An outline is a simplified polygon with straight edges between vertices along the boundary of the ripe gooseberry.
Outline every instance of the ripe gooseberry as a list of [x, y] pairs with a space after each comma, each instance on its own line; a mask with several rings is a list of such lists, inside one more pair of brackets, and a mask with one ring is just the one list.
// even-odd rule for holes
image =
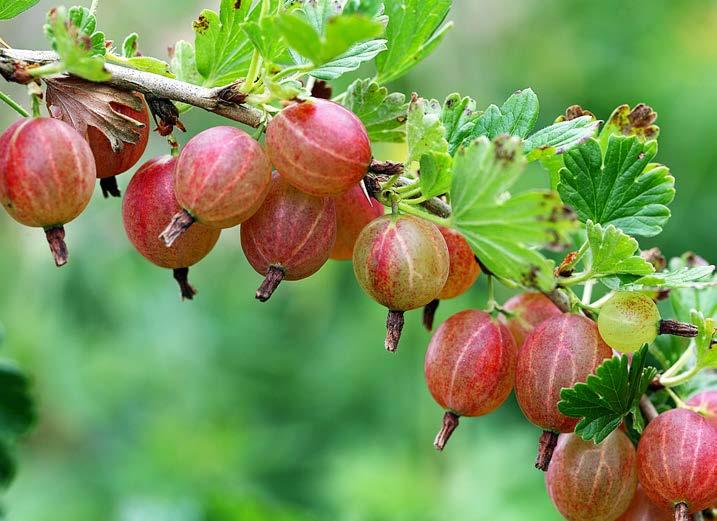
[[559, 433], [571, 433], [579, 420], [563, 415], [558, 409], [561, 389], [572, 387], [578, 382], [583, 382], [606, 359], [612, 357], [612, 350], [602, 339], [594, 322], [584, 316], [566, 313], [551, 317], [541, 323], [528, 335], [518, 353], [515, 387], [517, 401], [526, 418], [544, 431], [540, 439], [536, 468], [547, 470]]
[[637, 482], [636, 451], [628, 437], [620, 430], [615, 430], [599, 444], [584, 440], [575, 434], [567, 434], [561, 435], [549, 469], [545, 477], [546, 488], [551, 499], [558, 510], [568, 521], [613, 521], [627, 510], [635, 493]]
[[387, 215], [376, 219], [364, 228], [356, 241], [353, 257], [354, 272], [359, 285], [375, 300], [389, 309], [385, 345], [388, 351], [395, 352], [401, 335], [404, 311], [420, 308], [436, 298], [445, 284], [449, 269], [449, 255], [445, 240], [436, 226], [428, 221], [408, 215]]
[[337, 229], [337, 234], [335, 243], [329, 258], [336, 260], [351, 260], [355, 243], [362, 229], [375, 218], [384, 215], [384, 206], [375, 199], [366, 195], [360, 182], [344, 193], [335, 198]]
[[320, 198], [303, 193], [289, 184], [278, 174], [274, 172], [268, 194], [260, 209], [240, 227], [242, 248], [249, 262], [258, 273], [265, 276], [265, 280], [256, 292], [256, 298], [263, 302], [269, 299], [282, 280], [298, 280], [308, 277], [318, 271], [328, 259], [336, 237], [336, 217], [334, 200], [328, 197]]
[[629, 507], [625, 513], [616, 520], [619, 521], [674, 521], [674, 513], [670, 510], [660, 508], [645, 494], [643, 488], [638, 484], [635, 494]]
[[674, 509], [676, 521], [688, 521], [690, 513], [698, 512], [717, 503], [717, 428], [701, 415], [688, 409], [678, 408], [662, 413], [650, 422], [642, 434], [637, 450], [638, 478], [646, 493], [659, 507]]
[[174, 195], [174, 176], [177, 159], [170, 156], [162, 156], [151, 160], [141, 166], [128, 185], [123, 202], [122, 211], [124, 227], [128, 237], [137, 250], [146, 258], [158, 266], [173, 270], [174, 278], [179, 283], [182, 299], [192, 299], [196, 292], [187, 279], [189, 267], [197, 263], [211, 251], [219, 238], [221, 231], [201, 224], [193, 226], [168, 248], [159, 238], [159, 234], [169, 219], [181, 209]]
[[442, 450], [458, 424], [460, 416], [478, 417], [490, 413], [501, 405], [508, 397], [513, 387], [517, 350], [513, 339], [506, 327], [484, 312], [475, 310], [466, 310], [452, 316], [441, 325], [431, 339], [425, 358], [424, 371], [429, 390], [438, 404], [446, 410], [443, 421], [443, 427], [435, 438], [434, 445], [438, 450]]
[[113, 149], [109, 139], [99, 130], [92, 126], [87, 126], [87, 139], [96, 162], [97, 176], [100, 180], [100, 186], [104, 197], [112, 196], [117, 197], [121, 196], [115, 176], [127, 171], [137, 163], [143, 154], [147, 146], [149, 135], [149, 111], [142, 95], [137, 93], [138, 100], [141, 104], [141, 111], [123, 104], [111, 103], [112, 109], [123, 116], [129, 118], [143, 126], [135, 128], [138, 134], [137, 142], [131, 143], [123, 142], [120, 150]]
[[511, 332], [518, 346], [521, 347], [525, 339], [534, 328], [545, 320], [561, 313], [560, 309], [544, 294], [537, 292], [526, 292], [517, 295], [511, 298], [503, 304], [503, 309], [507, 311], [511, 314], [508, 318], [502, 313], [499, 318], [508, 328]]
[[91, 199], [95, 178], [95, 165], [89, 145], [75, 129], [62, 121], [50, 118], [19, 119], [0, 136], [0, 200], [10, 216], [22, 224], [32, 227], [43, 227], [57, 267], [66, 264], [68, 256], [63, 225], [73, 220], [83, 211]]
[[646, 295], [635, 292], [618, 292], [605, 303], [600, 310], [598, 321], [598, 326], [600, 334], [607, 344], [617, 351], [628, 353], [634, 352], [645, 344], [653, 342], [658, 334], [660, 318], [660, 314], [654, 301]]
[[480, 273], [480, 267], [470, 246], [463, 236], [456, 230], [439, 226], [438, 228], [446, 242], [449, 254], [449, 273], [445, 284], [438, 297], [424, 307], [423, 323], [428, 330], [432, 330], [435, 313], [441, 300], [446, 300], [462, 295], [474, 284]]
[[304, 192], [316, 196], [337, 195], [347, 191], [359, 182], [367, 172], [371, 159], [371, 146], [366, 129], [358, 117], [342, 106], [327, 100], [313, 98], [306, 101], [290, 105], [273, 118], [267, 127], [266, 138], [267, 151], [273, 165], [288, 182]]
[[195, 222], [219, 229], [233, 227], [245, 221], [256, 212], [266, 197], [271, 179], [271, 168], [267, 157], [258, 142], [246, 133], [234, 127], [218, 126], [206, 130], [198, 134], [187, 143], [181, 152], [176, 166], [175, 183], [175, 194], [182, 210], [175, 215], [161, 236], [168, 247]]
[[717, 427], [717, 390], [707, 390], [699, 392], [691, 397], [686, 403], [690, 406], [699, 408], [704, 415], [711, 423]]

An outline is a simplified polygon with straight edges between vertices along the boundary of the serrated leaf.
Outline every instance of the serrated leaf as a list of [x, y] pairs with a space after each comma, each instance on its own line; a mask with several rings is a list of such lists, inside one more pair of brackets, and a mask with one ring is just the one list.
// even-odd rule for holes
[[147, 56], [137, 56], [127, 59], [126, 64], [130, 67], [134, 69], [154, 74], [172, 78], [174, 77], [170, 70], [170, 65], [167, 63], [159, 59]]
[[180, 40], [175, 45], [172, 54], [170, 66], [173, 73], [178, 80], [200, 86], [203, 80], [196, 67], [195, 54], [194, 48], [192, 44], [186, 41]]
[[589, 220], [586, 224], [587, 234], [591, 257], [590, 272], [596, 277], [603, 277], [617, 274], [640, 275], [640, 276], [654, 273], [654, 266], [639, 255], [639, 244], [635, 239], [627, 235], [612, 225], [604, 227]]
[[348, 14], [361, 14], [370, 17], [376, 17], [380, 15], [384, 12], [384, 4], [383, 0], [349, 0], [344, 4], [343, 13]]
[[414, 97], [411, 101], [408, 108], [407, 129], [408, 158], [405, 164], [409, 165], [414, 161], [418, 161], [425, 154], [431, 152], [443, 153], [448, 151], [448, 144], [445, 138], [445, 130], [441, 121], [441, 106], [437, 101]]
[[310, 73], [310, 75], [318, 79], [327, 80], [335, 79], [346, 73], [358, 69], [363, 63], [371, 60], [386, 49], [386, 40], [381, 39], [377, 39], [359, 43], [351, 47], [348, 51], [333, 59]]
[[89, 83], [73, 76], [51, 79], [46, 79], [47, 88], [46, 95], [48, 105], [53, 115], [71, 125], [82, 135], [86, 135], [88, 126], [94, 127], [105, 135], [115, 151], [120, 151], [125, 143], [136, 143], [141, 136], [139, 129], [143, 128], [144, 124], [116, 111], [112, 105], [123, 105], [139, 112], [145, 107], [142, 97], [135, 93], [124, 91], [103, 84]]
[[521, 138], [526, 138], [535, 125], [539, 112], [539, 100], [531, 88], [516, 91], [499, 109], [496, 105], [491, 105], [476, 121], [471, 137], [486, 136], [491, 139], [501, 135], [517, 136]]
[[703, 313], [693, 309], [691, 313], [691, 322], [698, 327], [698, 333], [694, 340], [696, 356], [697, 367], [702, 368], [717, 368], [717, 342], [715, 342], [715, 320], [710, 317], [705, 317]]
[[525, 140], [524, 149], [529, 161], [543, 158], [549, 155], [559, 155], [585, 142], [595, 135], [600, 123], [589, 116], [583, 116], [572, 120], [559, 122], [536, 132]]
[[575, 209], [581, 221], [591, 220], [602, 225], [612, 224], [630, 235], [653, 236], [661, 232], [662, 227], [669, 218], [670, 212], [666, 205], [672, 201], [675, 195], [674, 180], [665, 166], [650, 163], [657, 153], [657, 143], [653, 141], [643, 143], [634, 137], [610, 136], [604, 161], [598, 140], [592, 139], [568, 152], [564, 156], [565, 167], [560, 172], [559, 191], [563, 201]]
[[690, 268], [686, 267], [681, 268], [674, 271], [664, 271], [641, 277], [631, 283], [621, 286], [625, 289], [642, 291], [652, 289], [677, 289], [686, 288], [703, 289], [712, 286], [717, 286], [717, 282], [708, 277], [714, 273], [715, 267], [711, 265]]
[[[704, 316], [711, 318], [717, 319], [717, 275], [713, 275], [705, 281], [707, 283], [703, 286], [672, 289], [670, 292], [670, 300], [677, 319], [681, 321], [686, 322], [691, 320], [691, 311], [696, 310], [702, 312]], [[669, 267], [671, 271], [680, 271], [687, 268], [689, 255], [684, 255], [683, 257], [671, 259]]]
[[445, 136], [449, 146], [449, 151], [450, 155], [454, 155], [462, 143], [468, 139], [475, 125], [476, 120], [480, 117], [480, 113], [476, 109], [476, 101], [469, 97], [462, 97], [457, 92], [448, 96], [444, 102], [441, 118], [445, 129]]
[[387, 89], [370, 80], [357, 80], [348, 87], [343, 105], [360, 118], [364, 125], [372, 142], [404, 142], [406, 134], [405, 129], [408, 107], [405, 97], [402, 93], [393, 93], [389, 94]]
[[575, 429], [575, 433], [585, 439], [600, 443], [613, 431], [618, 428], [625, 416], [636, 410], [640, 398], [657, 374], [657, 370], [652, 367], [646, 367], [647, 345], [645, 345], [633, 355], [631, 365], [628, 354], [606, 360], [599, 366], [593, 375], [588, 376], [586, 382], [581, 382], [570, 388], [564, 388], [561, 392], [561, 400], [558, 404], [559, 411], [568, 417], [581, 418]]
[[40, 0], [3, 0], [0, 4], [0, 20], [7, 20], [13, 18], [37, 4]]
[[642, 142], [658, 139], [659, 134], [659, 127], [653, 124], [658, 116], [650, 107], [644, 104], [639, 104], [632, 109], [628, 105], [624, 104], [616, 108], [607, 121], [598, 138], [602, 149], [606, 151], [610, 135], [635, 136]]
[[452, 160], [451, 156], [445, 152], [430, 152], [423, 155], [420, 160], [420, 176], [419, 181], [421, 189], [421, 193], [424, 198], [429, 198], [445, 194], [451, 189], [452, 174], [451, 170]]
[[451, 0], [387, 0], [384, 5], [389, 20], [385, 32], [388, 50], [377, 56], [376, 60], [379, 83], [386, 83], [396, 80], [405, 74], [413, 67], [429, 55], [442, 40], [448, 30], [452, 27], [451, 23], [443, 24], [452, 4]]
[[29, 382], [25, 374], [13, 364], [7, 361], [0, 361], [0, 435], [4, 439], [14, 439], [28, 432], [35, 422], [36, 414], [33, 400], [30, 394]]
[[206, 9], [202, 11], [193, 26], [195, 33], [195, 57], [197, 69], [203, 78], [205, 86], [223, 86], [238, 80], [246, 75], [253, 50], [253, 46], [242, 29], [242, 24], [247, 21], [257, 19], [259, 13], [258, 4], [253, 5], [252, 1], [221, 0], [219, 13]]
[[242, 29], [255, 48], [257, 49], [264, 60], [270, 63], [276, 63], [286, 52], [286, 44], [275, 23], [275, 17], [267, 17], [257, 21], [250, 21], [243, 24]]
[[126, 58], [130, 58], [135, 57], [138, 51], [138, 33], [132, 33], [124, 39], [122, 46], [122, 56]]
[[493, 273], [526, 286], [548, 291], [554, 288], [555, 280], [553, 275], [554, 263], [543, 256], [535, 247], [556, 245], [567, 241], [569, 233], [574, 229], [575, 221], [570, 211], [564, 207], [556, 193], [544, 191], [527, 192], [511, 197], [506, 194], [522, 172], [526, 163], [519, 138], [502, 136], [491, 142], [484, 136], [469, 145], [459, 149], [453, 160], [453, 178], [451, 191], [453, 214], [453, 225], [463, 234], [482, 263]]

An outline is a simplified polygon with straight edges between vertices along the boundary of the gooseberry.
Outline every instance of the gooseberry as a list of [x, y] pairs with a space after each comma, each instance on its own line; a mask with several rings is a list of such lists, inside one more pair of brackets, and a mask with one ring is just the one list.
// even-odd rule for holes
[[353, 253], [354, 245], [362, 229], [375, 218], [384, 215], [384, 206], [375, 199], [366, 195], [361, 184], [356, 184], [346, 192], [335, 197], [337, 228], [336, 240], [330, 257], [335, 260], [351, 260]]
[[407, 215], [387, 215], [376, 219], [364, 228], [356, 241], [353, 257], [354, 272], [359, 285], [375, 300], [389, 309], [385, 345], [388, 351], [395, 352], [401, 335], [404, 311], [420, 308], [437, 297], [445, 284], [449, 269], [449, 255], [445, 240], [435, 225], [423, 219]]
[[560, 309], [544, 294], [537, 292], [525, 292], [517, 295], [511, 298], [503, 304], [503, 309], [511, 314], [507, 318], [506, 315], [501, 314], [499, 318], [508, 328], [511, 332], [518, 346], [521, 347], [525, 339], [534, 328], [545, 320], [553, 316], [561, 313]]
[[583, 382], [606, 359], [612, 357], [612, 350], [602, 339], [594, 322], [584, 316], [573, 314], [559, 314], [551, 317], [539, 324], [528, 336], [518, 352], [515, 387], [517, 401], [527, 419], [544, 430], [540, 440], [536, 469], [547, 470], [559, 433], [571, 433], [579, 420], [563, 415], [558, 409], [561, 389], [573, 387], [577, 382]]
[[446, 242], [449, 254], [449, 273], [445, 284], [438, 297], [424, 307], [423, 323], [428, 330], [432, 330], [435, 313], [441, 300], [451, 299], [463, 294], [474, 284], [480, 273], [480, 267], [470, 246], [461, 233], [455, 230], [439, 226], [438, 228]]
[[645, 494], [643, 489], [639, 483], [630, 505], [625, 513], [619, 517], [617, 521], [674, 521], [674, 513], [670, 510], [660, 508]]
[[599, 444], [584, 440], [575, 434], [567, 434], [561, 435], [545, 478], [547, 491], [555, 506], [567, 521], [613, 521], [626, 511], [634, 495], [637, 484], [636, 452], [629, 438], [620, 430], [615, 430]]
[[306, 193], [318, 196], [337, 195], [347, 191], [359, 182], [366, 175], [371, 159], [371, 147], [366, 129], [358, 117], [342, 106], [327, 100], [313, 98], [306, 101], [290, 105], [274, 117], [267, 127], [266, 138], [267, 151], [273, 165], [288, 182]]
[[717, 427], [717, 390], [708, 390], [699, 392], [691, 397], [686, 403], [690, 406], [699, 408], [706, 418]]
[[271, 169], [268, 159], [258, 142], [246, 133], [234, 127], [220, 126], [208, 129], [198, 134], [189, 141], [182, 150], [177, 163], [175, 178], [175, 194], [182, 210], [174, 215], [171, 222], [161, 234], [168, 247], [195, 222], [219, 229], [233, 227], [245, 221], [257, 211], [266, 197], [271, 179]]
[[600, 310], [598, 321], [598, 326], [600, 334], [607, 344], [617, 351], [628, 353], [634, 352], [641, 347], [654, 341], [658, 333], [659, 328], [660, 314], [654, 301], [646, 295], [635, 292], [618, 292], [605, 303]]
[[67, 264], [68, 252], [64, 241], [65, 233], [63, 225], [73, 220], [83, 211], [91, 199], [96, 173], [94, 160], [89, 145], [75, 129], [62, 121], [50, 118], [21, 119], [11, 125], [0, 137], [0, 200], [11, 217], [25, 226], [44, 228], [57, 267]]
[[659, 507], [674, 509], [676, 521], [688, 521], [690, 513], [697, 512], [717, 504], [717, 435], [717, 428], [700, 414], [683, 408], [666, 411], [650, 422], [642, 434], [637, 449], [638, 478], [646, 493]]
[[128, 237], [137, 250], [146, 258], [158, 266], [173, 270], [174, 277], [179, 284], [182, 298], [191, 300], [196, 292], [187, 279], [189, 268], [205, 257], [212, 249], [219, 238], [221, 231], [198, 223], [192, 227], [168, 248], [159, 238], [159, 234], [169, 219], [181, 209], [174, 195], [174, 176], [177, 160], [170, 156], [162, 156], [151, 160], [141, 166], [128, 185], [123, 202], [122, 211], [124, 227]]
[[273, 173], [269, 192], [260, 209], [240, 227], [242, 248], [249, 262], [258, 273], [266, 277], [256, 294], [256, 298], [263, 302], [269, 299], [282, 280], [298, 280], [306, 278], [318, 271], [328, 259], [336, 237], [336, 216], [334, 199], [327, 197], [316, 197], [301, 192], [288, 183], [279, 174]]
[[439, 327], [433, 336], [427, 350], [424, 367], [426, 382], [433, 397], [440, 406], [446, 410], [442, 428], [433, 442], [437, 450], [442, 450], [458, 424], [460, 416], [478, 417], [490, 413], [501, 405], [508, 397], [513, 387], [516, 359], [516, 347], [513, 339], [506, 327], [483, 311], [467, 310], [452, 316]]

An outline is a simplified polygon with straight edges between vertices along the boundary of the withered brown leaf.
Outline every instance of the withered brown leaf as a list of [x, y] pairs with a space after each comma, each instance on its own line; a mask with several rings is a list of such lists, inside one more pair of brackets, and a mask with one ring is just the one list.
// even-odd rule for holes
[[144, 110], [144, 100], [141, 94], [117, 89], [108, 85], [86, 81], [75, 77], [63, 77], [45, 80], [47, 86], [46, 97], [48, 106], [53, 116], [58, 118], [73, 126], [81, 135], [86, 136], [88, 126], [96, 128], [106, 136], [115, 152], [121, 151], [125, 143], [135, 144], [141, 137], [139, 129], [143, 128], [144, 124], [128, 116], [120, 114], [112, 106], [123, 105], [138, 112]]

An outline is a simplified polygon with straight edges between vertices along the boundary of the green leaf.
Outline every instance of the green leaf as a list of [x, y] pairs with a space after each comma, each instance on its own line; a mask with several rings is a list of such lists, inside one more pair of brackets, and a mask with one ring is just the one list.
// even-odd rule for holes
[[405, 74], [418, 63], [431, 54], [451, 27], [452, 23], [443, 24], [452, 4], [451, 0], [385, 0], [386, 13], [389, 19], [385, 34], [388, 41], [388, 51], [377, 56], [376, 60], [379, 83], [386, 83], [396, 80]]
[[286, 44], [275, 23], [275, 17], [266, 17], [259, 21], [250, 21], [243, 24], [242, 28], [246, 35], [253, 45], [259, 52], [264, 60], [270, 63], [275, 63], [286, 53]]
[[171, 60], [171, 70], [177, 79], [195, 85], [201, 85], [203, 80], [196, 67], [195, 54], [194, 48], [192, 44], [186, 41], [180, 40], [175, 44]]
[[447, 152], [430, 152], [423, 155], [420, 160], [420, 176], [419, 181], [421, 189], [421, 193], [424, 198], [429, 198], [445, 194], [450, 190], [452, 178], [451, 172], [452, 158]]
[[[596, 443], [600, 443], [619, 426], [627, 415], [638, 411], [638, 404], [647, 387], [657, 374], [657, 369], [646, 366], [647, 345], [645, 345], [632, 356], [632, 365], [627, 354], [609, 359], [599, 366], [593, 375], [588, 376], [587, 381], [578, 383], [571, 388], [564, 388], [561, 392], [561, 400], [558, 404], [559, 411], [569, 417], [582, 418], [575, 428], [575, 433], [585, 440], [592, 440]], [[635, 416], [634, 421], [638, 423], [642, 421]]]
[[658, 115], [650, 107], [644, 104], [639, 104], [632, 109], [627, 105], [622, 105], [616, 108], [613, 112], [600, 133], [599, 140], [602, 150], [606, 150], [609, 142], [610, 135], [635, 136], [642, 142], [658, 139], [659, 133], [659, 127], [653, 124]]
[[539, 100], [531, 88], [516, 91], [500, 108], [493, 104], [478, 118], [471, 134], [473, 137], [486, 136], [491, 139], [504, 134], [526, 138], [535, 125], [539, 112]]
[[48, 14], [44, 30], [53, 48], [57, 52], [69, 73], [87, 80], [99, 82], [109, 80], [111, 75], [104, 67], [105, 41], [103, 33], [93, 33], [95, 26], [95, 21], [86, 8], [71, 8], [69, 12], [62, 7], [51, 10]]
[[594, 136], [599, 126], [600, 122], [589, 116], [583, 116], [572, 120], [559, 122], [538, 131], [526, 139], [524, 148], [529, 160], [543, 159], [545, 156], [562, 154], [583, 143]]
[[[346, 53], [357, 44], [380, 36], [384, 29], [380, 22], [361, 15], [342, 15], [329, 18], [325, 25], [325, 36], [321, 35], [309, 21], [297, 12], [284, 14], [278, 17], [275, 22], [279, 31], [284, 37], [290, 47], [317, 67], [327, 64], [336, 59], [347, 60]], [[366, 48], [362, 48], [349, 56], [355, 57], [366, 52]]]
[[0, 20], [5, 20], [13, 18], [37, 4], [40, 0], [3, 0], [0, 4]]
[[[700, 284], [696, 284], [691, 287], [674, 289], [670, 291], [670, 298], [673, 309], [678, 320], [686, 322], [691, 320], [691, 311], [696, 310], [702, 312], [706, 317], [717, 319], [717, 275], [713, 275]], [[686, 253], [683, 257], [672, 259], [669, 266], [671, 271], [680, 271], [689, 267], [693, 263], [689, 263], [690, 255]]]
[[403, 142], [405, 138], [405, 125], [408, 107], [404, 93], [393, 93], [389, 94], [387, 89], [370, 80], [357, 80], [348, 87], [343, 105], [360, 118], [367, 130], [371, 142]]
[[462, 143], [470, 136], [475, 124], [475, 122], [480, 115], [476, 110], [476, 101], [469, 97], [462, 97], [457, 92], [448, 96], [443, 105], [443, 109], [441, 119], [445, 128], [445, 133], [449, 146], [449, 153], [453, 156]]
[[410, 103], [408, 108], [407, 131], [408, 157], [405, 164], [409, 165], [414, 161], [419, 161], [422, 155], [430, 152], [443, 153], [448, 152], [448, 144], [445, 138], [445, 130], [441, 121], [441, 106], [437, 101], [414, 97]]
[[717, 368], [717, 342], [715, 342], [715, 320], [710, 317], [706, 318], [700, 311], [693, 310], [691, 314], [692, 323], [696, 325], [698, 329], [698, 334], [694, 341], [697, 360], [697, 366], [701, 368]]
[[377, 39], [359, 43], [353, 46], [347, 51], [317, 69], [312, 71], [310, 74], [318, 79], [329, 80], [335, 79], [348, 72], [358, 69], [363, 63], [371, 60], [380, 53], [386, 50], [386, 41], [382, 39]]
[[454, 158], [453, 177], [451, 192], [453, 212], [452, 216], [453, 224], [466, 238], [480, 261], [494, 274], [526, 286], [548, 291], [555, 287], [554, 262], [547, 259], [535, 248], [543, 246], [556, 246], [568, 242], [569, 234], [575, 227], [575, 222], [570, 211], [564, 207], [556, 193], [544, 191], [527, 192], [511, 197], [507, 193], [524, 169], [526, 161], [521, 148], [522, 144], [520, 138], [503, 136], [491, 142], [485, 136], [459, 149]]
[[126, 58], [131, 58], [136, 56], [138, 51], [138, 33], [132, 33], [127, 36], [123, 42], [122, 47], [122, 56]]
[[381, 15], [384, 11], [384, 0], [348, 0], [345, 5], [343, 11], [344, 14], [360, 14], [373, 18]]
[[162, 60], [147, 56], [138, 56], [127, 59], [126, 64], [132, 68], [143, 71], [167, 77], [174, 77], [170, 70], [170, 65]]
[[674, 179], [665, 166], [650, 163], [657, 153], [657, 143], [653, 141], [643, 143], [635, 137], [613, 136], [609, 140], [604, 161], [598, 140], [592, 139], [568, 152], [564, 156], [565, 167], [560, 172], [559, 192], [564, 202], [574, 208], [582, 222], [590, 220], [600, 224], [612, 224], [631, 235], [652, 236], [659, 234], [671, 214], [667, 206], [675, 196]]
[[641, 277], [632, 282], [622, 285], [622, 288], [633, 291], [644, 291], [652, 289], [676, 289], [689, 288], [702, 289], [713, 286], [717, 286], [717, 282], [708, 277], [713, 274], [715, 267], [711, 265], [710, 266], [690, 267], [685, 267], [672, 271], [665, 271]]
[[0, 487], [7, 488], [16, 476], [17, 468], [14, 452], [10, 446], [4, 441], [0, 439]]
[[640, 276], [654, 273], [654, 266], [646, 260], [639, 256], [639, 246], [637, 241], [612, 225], [604, 227], [589, 220], [586, 225], [588, 241], [592, 260], [589, 271], [596, 277], [603, 277], [617, 274], [640, 275]]
[[231, 83], [246, 75], [253, 50], [253, 46], [242, 29], [243, 24], [250, 19], [257, 19], [259, 13], [258, 4], [253, 5], [252, 1], [221, 0], [220, 10], [219, 14], [211, 10], [204, 9], [193, 25], [195, 33], [195, 56], [197, 69], [204, 79], [204, 86], [223, 86]]
[[36, 414], [33, 401], [29, 389], [29, 382], [25, 374], [13, 364], [7, 361], [0, 361], [0, 437], [7, 439], [14, 439], [28, 432], [35, 422]]

